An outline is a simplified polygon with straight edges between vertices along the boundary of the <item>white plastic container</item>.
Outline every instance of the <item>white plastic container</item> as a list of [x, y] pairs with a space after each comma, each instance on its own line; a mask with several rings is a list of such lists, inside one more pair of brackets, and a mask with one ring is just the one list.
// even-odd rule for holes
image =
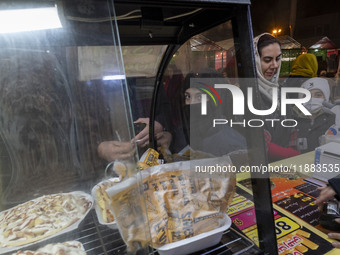
[[192, 253], [215, 245], [219, 243], [222, 237], [224, 231], [230, 228], [232, 222], [229, 216], [224, 215], [224, 221], [222, 226], [218, 228], [208, 232], [200, 234], [196, 236], [179, 241], [167, 244], [160, 247], [157, 250], [160, 255], [183, 255]]
[[109, 182], [112, 183], [116, 183], [120, 182], [120, 179], [118, 178], [110, 178], [99, 183], [92, 188], [91, 194], [94, 201], [94, 208], [97, 215], [98, 221], [99, 223], [108, 227], [112, 229], [117, 229], [117, 225], [115, 221], [111, 222], [108, 223], [104, 221], [102, 216], [101, 211], [97, 202], [96, 191], [100, 186], [104, 184]]

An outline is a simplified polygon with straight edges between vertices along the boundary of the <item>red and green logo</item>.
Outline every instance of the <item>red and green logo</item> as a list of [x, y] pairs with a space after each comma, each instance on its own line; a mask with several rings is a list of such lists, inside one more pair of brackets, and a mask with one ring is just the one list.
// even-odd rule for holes
[[[197, 89], [203, 90], [201, 91], [205, 92], [207, 95], [211, 96], [210, 97], [213, 101], [215, 105], [216, 106], [217, 106], [217, 102], [214, 96], [215, 95], [218, 100], [219, 101], [221, 106], [222, 106], [222, 101], [219, 95], [215, 89], [211, 86], [208, 84], [201, 82], [197, 82], [200, 84], [206, 87], [206, 88], [201, 87]], [[213, 94], [208, 90], [209, 88], [213, 93]]]

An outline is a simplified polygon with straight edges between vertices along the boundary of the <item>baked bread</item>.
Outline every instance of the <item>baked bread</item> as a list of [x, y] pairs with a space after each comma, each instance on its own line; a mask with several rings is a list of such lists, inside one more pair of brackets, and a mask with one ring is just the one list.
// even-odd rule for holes
[[67, 241], [69, 242], [57, 243], [49, 244], [35, 251], [25, 250], [20, 250], [15, 253], [11, 254], [14, 255], [86, 255], [86, 253], [81, 243], [77, 241]]
[[11, 247], [18, 247], [38, 241], [56, 234], [60, 232], [85, 217], [86, 213], [91, 209], [93, 203], [91, 196], [81, 192], [73, 192], [71, 193], [61, 193], [43, 196], [16, 206], [0, 213], [0, 248]]

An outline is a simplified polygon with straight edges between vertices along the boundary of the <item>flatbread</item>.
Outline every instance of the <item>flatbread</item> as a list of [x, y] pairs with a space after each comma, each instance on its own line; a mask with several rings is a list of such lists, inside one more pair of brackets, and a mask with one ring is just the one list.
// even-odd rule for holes
[[35, 251], [27, 250], [20, 250], [15, 253], [11, 254], [14, 255], [60, 255], [86, 255], [86, 253], [81, 243], [77, 241], [67, 241], [69, 242], [57, 243], [47, 244], [47, 245]]
[[61, 193], [43, 196], [16, 206], [0, 213], [0, 248], [13, 247], [21, 246], [35, 242], [56, 234], [83, 218], [91, 208], [93, 203], [85, 193], [71, 192], [73, 193]]

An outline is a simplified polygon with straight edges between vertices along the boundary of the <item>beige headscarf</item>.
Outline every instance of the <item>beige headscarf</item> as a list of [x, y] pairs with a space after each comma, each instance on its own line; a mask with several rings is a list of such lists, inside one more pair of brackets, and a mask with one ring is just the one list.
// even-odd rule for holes
[[272, 101], [272, 88], [275, 87], [279, 87], [278, 81], [281, 66], [281, 62], [277, 70], [277, 73], [270, 79], [272, 80], [267, 80], [264, 76], [262, 72], [260, 55], [259, 54], [257, 45], [260, 37], [266, 34], [267, 34], [271, 35], [268, 33], [264, 33], [254, 38], [255, 57], [257, 74], [259, 89], [260, 93], [261, 93], [267, 98], [271, 101]]

